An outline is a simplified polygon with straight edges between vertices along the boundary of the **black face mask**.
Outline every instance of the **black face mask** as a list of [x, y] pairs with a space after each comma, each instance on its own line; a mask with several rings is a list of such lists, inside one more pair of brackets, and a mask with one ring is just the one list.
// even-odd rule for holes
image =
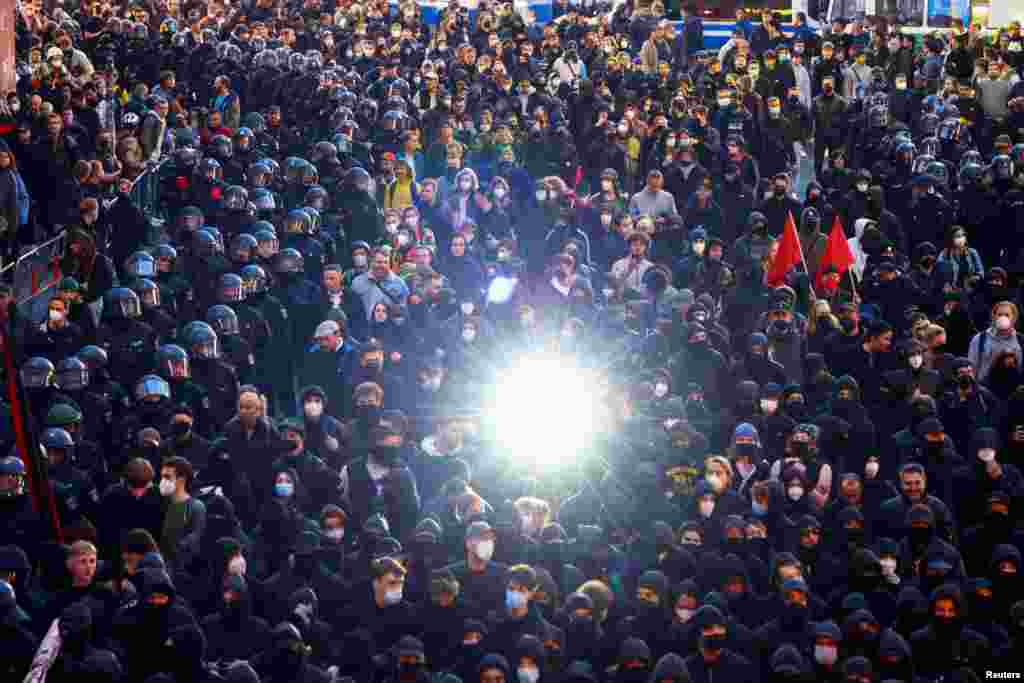
[[725, 634], [717, 634], [704, 635], [703, 633], [699, 638], [699, 648], [712, 652], [719, 652], [725, 645], [727, 638]]
[[379, 423], [382, 410], [379, 406], [371, 405], [357, 405], [354, 410], [354, 417], [366, 426], [375, 426]]

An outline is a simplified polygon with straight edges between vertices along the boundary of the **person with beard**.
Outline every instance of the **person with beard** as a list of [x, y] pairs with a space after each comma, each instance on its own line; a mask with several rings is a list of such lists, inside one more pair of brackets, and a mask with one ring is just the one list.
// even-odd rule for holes
[[761, 680], [758, 670], [744, 657], [726, 646], [729, 626], [728, 621], [719, 609], [711, 605], [704, 605], [694, 614], [693, 621], [694, 628], [698, 630], [697, 637], [697, 653], [686, 658], [685, 664], [691, 680], [695, 683], [709, 683], [721, 677], [727, 680], [745, 683], [755, 683]]
[[282, 622], [273, 629], [269, 646], [259, 653], [252, 661], [252, 666], [259, 674], [263, 683], [327, 683], [332, 679], [327, 673], [309, 663], [310, 649], [303, 639], [299, 630], [292, 623]]
[[230, 571], [219, 585], [221, 589], [219, 609], [202, 619], [201, 625], [208, 639], [208, 656], [211, 661], [247, 660], [270, 646], [270, 628], [266, 621], [253, 614], [253, 598], [247, 581], [244, 576]]
[[[945, 502], [927, 492], [928, 482], [925, 466], [918, 462], [908, 462], [900, 467], [898, 476], [901, 494], [884, 502], [879, 510], [880, 534], [899, 540], [908, 535], [908, 518], [910, 507], [923, 503], [933, 514], [931, 521], [932, 528], [939, 537], [951, 540], [956, 538], [956, 522]], [[930, 430], [936, 421], [932, 418], [922, 421]]]
[[916, 672], [920, 676], [937, 677], [962, 666], [970, 667], [980, 678], [990, 663], [991, 645], [987, 638], [967, 625], [968, 607], [960, 589], [955, 584], [943, 584], [931, 593], [929, 601], [929, 624], [913, 633], [910, 639]]
[[808, 628], [809, 618], [809, 589], [802, 579], [790, 579], [782, 583], [780, 590], [782, 609], [780, 615], [768, 621], [756, 630], [755, 634], [763, 666], [769, 663], [777, 649], [783, 644], [791, 644], [801, 651], [812, 651], [814, 639], [812, 633]]
[[172, 581], [165, 571], [158, 569], [144, 569], [136, 576], [139, 598], [120, 609], [113, 619], [112, 640], [116, 652], [124, 664], [126, 675], [134, 680], [143, 680], [148, 676], [159, 671], [166, 662], [164, 658], [151, 656], [155, 648], [160, 648], [175, 629], [185, 626], [197, 627], [194, 616], [179, 597]]

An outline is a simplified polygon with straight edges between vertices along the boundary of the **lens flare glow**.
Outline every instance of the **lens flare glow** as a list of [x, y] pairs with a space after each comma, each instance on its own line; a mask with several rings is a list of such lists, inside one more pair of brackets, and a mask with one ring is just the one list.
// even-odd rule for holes
[[589, 389], [586, 373], [560, 358], [531, 358], [524, 361], [499, 377], [495, 388], [494, 413], [498, 443], [510, 452], [513, 458], [529, 466], [552, 467], [576, 458], [594, 429], [596, 409], [595, 394]]

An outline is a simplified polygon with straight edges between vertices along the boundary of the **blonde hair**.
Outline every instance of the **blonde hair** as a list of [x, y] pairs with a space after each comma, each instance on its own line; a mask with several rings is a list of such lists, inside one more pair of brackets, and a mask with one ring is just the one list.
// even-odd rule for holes
[[84, 540], [79, 540], [70, 545], [68, 555], [68, 559], [89, 555], [97, 555], [98, 553], [96, 546], [91, 542]]

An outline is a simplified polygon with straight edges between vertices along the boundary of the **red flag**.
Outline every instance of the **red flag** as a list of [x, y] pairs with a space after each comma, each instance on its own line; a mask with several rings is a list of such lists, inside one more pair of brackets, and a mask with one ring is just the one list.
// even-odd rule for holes
[[785, 284], [785, 277], [791, 269], [802, 262], [799, 240], [794, 220], [792, 214], [788, 212], [785, 224], [784, 231], [780, 242], [778, 251], [773, 259], [768, 272], [767, 284], [771, 287], [776, 287]]
[[825, 251], [820, 261], [816, 281], [816, 288], [823, 290], [827, 288], [822, 280], [823, 275], [832, 267], [841, 276], [845, 274], [854, 263], [854, 258], [838, 216], [836, 216], [828, 239]]

